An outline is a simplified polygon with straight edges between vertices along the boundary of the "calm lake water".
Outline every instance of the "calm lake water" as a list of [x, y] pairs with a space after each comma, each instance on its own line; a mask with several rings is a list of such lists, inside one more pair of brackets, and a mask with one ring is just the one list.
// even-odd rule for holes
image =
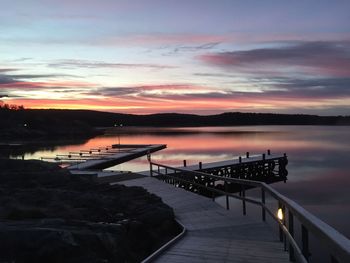
[[[139, 128], [139, 133], [127, 134], [127, 127], [122, 131], [117, 130], [115, 135], [101, 136], [80, 144], [55, 147], [49, 150], [42, 150], [25, 154], [26, 159], [54, 156], [58, 154], [65, 154], [71, 151], [76, 151], [115, 144], [120, 140], [122, 144], [168, 144], [166, 149], [152, 155], [152, 159], [158, 162], [174, 166], [181, 166], [184, 159], [189, 165], [198, 163], [199, 161], [206, 162], [225, 160], [244, 154], [248, 151], [252, 153], [264, 153], [268, 148], [274, 153], [287, 153], [289, 163], [287, 167], [289, 172], [287, 183], [276, 183], [272, 186], [290, 198], [294, 200], [348, 237], [350, 236], [350, 127], [306, 126], [249, 126], [247, 127], [214, 127], [163, 129], [158, 133], [144, 132], [144, 128]], [[114, 170], [121, 170], [140, 171], [148, 169], [146, 157], [127, 163], [110, 168]]]

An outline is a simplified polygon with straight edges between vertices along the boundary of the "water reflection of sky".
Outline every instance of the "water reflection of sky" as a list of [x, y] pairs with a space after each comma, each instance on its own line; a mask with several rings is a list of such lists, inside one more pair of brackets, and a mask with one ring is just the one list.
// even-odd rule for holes
[[[350, 226], [348, 222], [350, 215], [349, 205], [350, 201], [350, 164], [349, 160], [350, 152], [350, 127], [306, 126], [250, 126], [246, 127], [230, 127], [190, 128], [172, 129], [170, 134], [166, 132], [159, 134], [120, 134], [121, 143], [136, 144], [167, 144], [168, 148], [152, 155], [153, 160], [171, 165], [181, 165], [186, 158], [188, 164], [195, 164], [199, 162], [209, 162], [229, 159], [240, 155], [244, 155], [246, 151], [253, 153], [262, 153], [269, 149], [275, 153], [287, 153], [289, 161], [288, 168], [289, 174], [287, 183], [275, 183], [274, 187], [326, 221], [350, 238]], [[25, 158], [38, 158], [44, 156], [53, 156], [70, 152], [110, 145], [118, 142], [118, 135], [94, 138], [83, 144], [58, 147], [53, 151], [39, 151]], [[126, 164], [118, 165], [112, 169], [133, 170], [148, 170], [147, 158], [141, 158]]]

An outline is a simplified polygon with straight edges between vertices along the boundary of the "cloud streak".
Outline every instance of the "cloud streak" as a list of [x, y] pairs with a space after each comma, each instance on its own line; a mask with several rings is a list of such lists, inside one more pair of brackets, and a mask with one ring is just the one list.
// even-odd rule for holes
[[52, 107], [57, 107], [84, 108], [92, 108], [111, 111], [120, 110], [136, 113], [145, 112], [170, 111], [193, 112], [218, 112], [236, 110], [243, 110], [247, 111], [259, 109], [263, 111], [281, 109], [285, 109], [287, 104], [294, 103], [288, 108], [330, 108], [335, 104], [343, 110], [349, 109], [350, 97], [350, 92], [347, 87], [350, 83], [350, 78], [340, 79], [336, 78], [307, 80], [299, 79], [287, 79], [279, 78], [274, 80], [274, 86], [259, 92], [249, 92], [219, 89], [215, 87], [211, 87], [189, 84], [145, 85], [125, 87], [102, 87], [94, 83], [56, 82], [36, 82], [8, 84], [3, 84], [4, 91], [13, 97], [13, 100], [28, 107], [40, 108], [40, 102], [43, 108]]
[[50, 63], [47, 65], [48, 67], [59, 68], [66, 68], [70, 69], [73, 68], [90, 68], [94, 69], [103, 68], [133, 68], [166, 69], [170, 69], [177, 68], [176, 66], [166, 65], [157, 64], [137, 63], [113, 63], [97, 61], [79, 60], [70, 59], [66, 60], [62, 60], [55, 62]]
[[[283, 67], [290, 70], [293, 67], [301, 72], [305, 72], [322, 75], [342, 77], [350, 76], [350, 42], [345, 41], [343, 42], [302, 42], [274, 48], [264, 48], [241, 51], [222, 52], [205, 54], [197, 57], [202, 61], [208, 64], [238, 71], [252, 73], [257, 72], [257, 67], [262, 67], [266, 68], [273, 67]], [[279, 72], [278, 69], [274, 71]]]
[[167, 33], [151, 33], [149, 34], [132, 34], [114, 37], [107, 37], [96, 40], [89, 43], [99, 45], [104, 45], [141, 46], [145, 47], [150, 46], [176, 45], [206, 45], [206, 43], [218, 43], [227, 41], [232, 38], [226, 35], [208, 34], [196, 34], [192, 33], [184, 34], [179, 33], [175, 34]]

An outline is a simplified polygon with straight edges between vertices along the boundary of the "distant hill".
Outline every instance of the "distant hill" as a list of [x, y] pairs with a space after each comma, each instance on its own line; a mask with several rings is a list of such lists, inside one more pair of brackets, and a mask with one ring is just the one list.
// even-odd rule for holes
[[258, 125], [350, 125], [350, 116], [325, 116], [294, 114], [243, 113], [236, 112], [205, 116], [189, 114], [166, 113], [146, 115], [139, 115], [115, 113], [84, 110], [31, 110], [4, 110], [0, 111], [0, 129], [11, 127], [22, 127], [25, 125], [30, 128], [37, 129], [49, 129], [54, 130], [59, 129], [63, 130], [68, 129], [80, 128], [85, 130], [89, 127], [110, 127], [115, 125], [134, 126], [173, 127], [219, 126]]

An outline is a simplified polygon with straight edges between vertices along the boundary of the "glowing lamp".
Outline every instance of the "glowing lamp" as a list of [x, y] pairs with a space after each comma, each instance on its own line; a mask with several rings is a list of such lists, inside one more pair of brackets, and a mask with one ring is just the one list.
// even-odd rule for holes
[[282, 208], [279, 208], [277, 212], [277, 216], [279, 220], [283, 220], [283, 216], [284, 217]]

